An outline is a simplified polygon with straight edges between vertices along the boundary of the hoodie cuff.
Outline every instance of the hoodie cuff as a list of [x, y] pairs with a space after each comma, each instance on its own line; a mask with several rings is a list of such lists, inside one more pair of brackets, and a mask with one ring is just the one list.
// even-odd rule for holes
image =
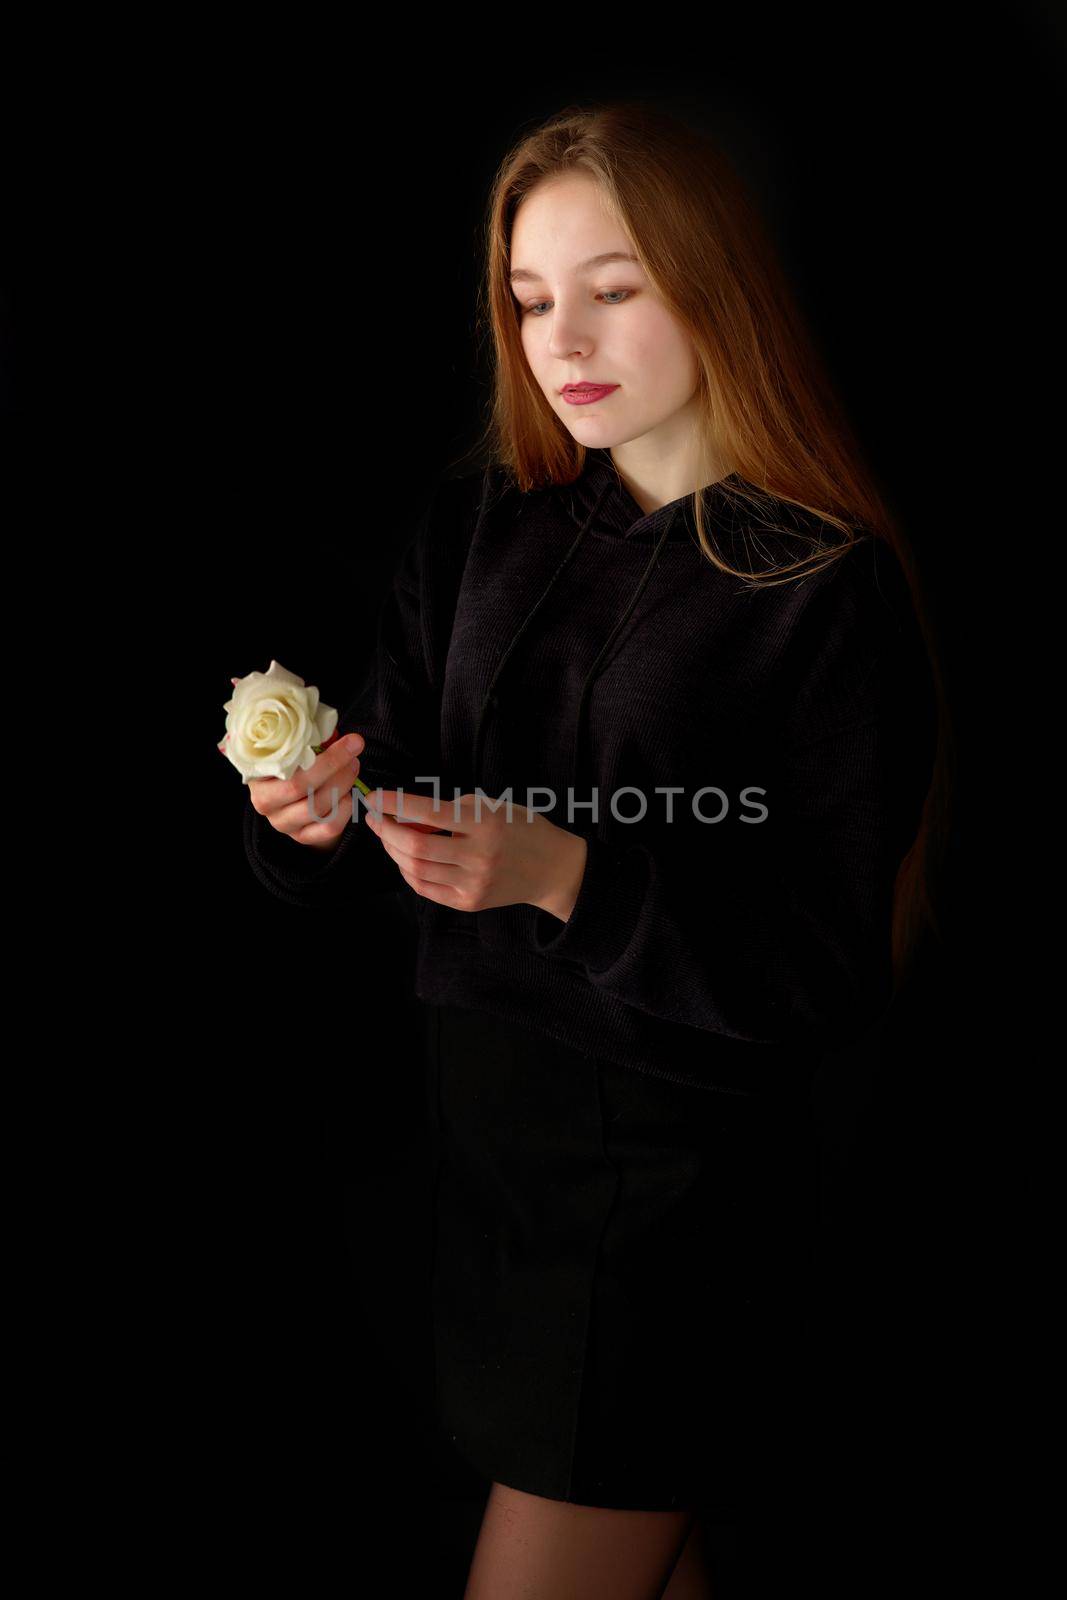
[[532, 934], [533, 949], [545, 956], [579, 962], [592, 972], [603, 972], [616, 963], [634, 937], [644, 905], [648, 880], [649, 856], [641, 846], [622, 848], [594, 836], [587, 838], [587, 858], [578, 894], [569, 919], [565, 922], [538, 907]]

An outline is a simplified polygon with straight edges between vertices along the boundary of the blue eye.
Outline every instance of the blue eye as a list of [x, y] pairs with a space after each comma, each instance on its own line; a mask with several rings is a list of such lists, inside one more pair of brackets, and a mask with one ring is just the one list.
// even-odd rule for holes
[[[604, 291], [602, 295], [623, 295], [631, 298], [637, 291], [626, 289], [622, 289], [617, 291]], [[536, 308], [549, 303], [545, 301], [536, 302], [527, 307], [521, 308], [524, 312], [528, 312], [540, 316]], [[625, 302], [614, 300], [610, 304], [620, 304]]]

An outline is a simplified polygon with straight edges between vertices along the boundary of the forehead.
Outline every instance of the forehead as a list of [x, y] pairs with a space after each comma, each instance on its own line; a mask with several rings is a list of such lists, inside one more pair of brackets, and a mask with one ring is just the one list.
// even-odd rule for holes
[[613, 261], [638, 265], [632, 242], [608, 208], [598, 186], [592, 180], [577, 174], [542, 182], [521, 200], [514, 216], [511, 233], [509, 266], [512, 278], [533, 278], [547, 271], [587, 271]]

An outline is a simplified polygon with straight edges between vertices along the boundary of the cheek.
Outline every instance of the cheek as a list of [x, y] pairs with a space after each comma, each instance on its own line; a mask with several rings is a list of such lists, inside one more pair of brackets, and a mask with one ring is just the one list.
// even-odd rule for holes
[[697, 363], [691, 342], [685, 332], [669, 317], [657, 314], [642, 331], [641, 338], [642, 357], [657, 393], [665, 399], [688, 398], [697, 379]]

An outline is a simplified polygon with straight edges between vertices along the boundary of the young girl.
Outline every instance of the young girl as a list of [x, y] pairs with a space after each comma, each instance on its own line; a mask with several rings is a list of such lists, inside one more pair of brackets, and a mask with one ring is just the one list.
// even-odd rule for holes
[[[375, 660], [340, 721], [341, 740], [292, 780], [252, 781], [245, 836], [251, 866], [272, 894], [309, 909], [403, 886], [418, 917], [417, 993], [426, 1006], [429, 1109], [437, 1154], [433, 1302], [439, 1422], [450, 1441], [491, 1483], [466, 1599], [573, 1595], [675, 1600], [710, 1593], [700, 1527], [795, 1499], [815, 1453], [807, 1309], [818, 1186], [809, 1089], [823, 1052], [860, 1036], [888, 1007], [919, 929], [939, 754], [939, 691], [902, 542], [842, 417], [766, 239], [730, 167], [707, 138], [662, 111], [627, 103], [568, 111], [523, 137], [502, 163], [488, 201], [484, 309], [497, 360], [486, 469], [441, 482], [405, 551], [381, 614]], [[371, 807], [351, 785], [361, 768]]]

